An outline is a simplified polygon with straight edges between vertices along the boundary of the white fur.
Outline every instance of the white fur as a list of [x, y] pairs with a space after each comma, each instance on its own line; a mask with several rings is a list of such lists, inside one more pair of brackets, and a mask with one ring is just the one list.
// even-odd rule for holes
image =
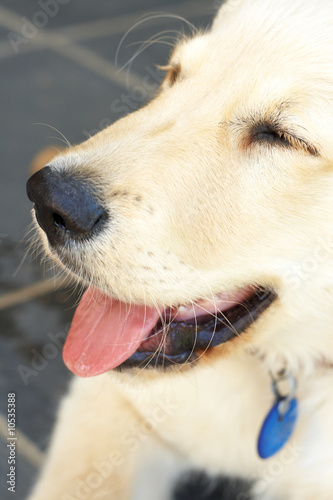
[[[79, 271], [83, 279], [125, 302], [170, 305], [186, 303], [253, 283], [275, 288], [279, 299], [237, 340], [216, 349], [193, 366], [164, 373], [152, 371], [111, 372], [88, 380], [75, 379], [70, 393], [63, 403], [48, 460], [31, 500], [79, 500], [78, 481], [86, 485], [99, 462], [113, 463], [113, 471], [87, 493], [89, 500], [123, 500], [137, 497], [143, 464], [160, 463], [164, 479], [158, 480], [153, 472], [144, 498], [169, 499], [166, 486], [179, 470], [191, 466], [204, 468], [209, 472], [240, 476], [258, 481], [254, 489], [254, 500], [333, 500], [333, 396], [333, 3], [329, 0], [231, 0], [222, 6], [211, 30], [179, 43], [170, 60], [182, 68], [173, 86], [168, 77], [155, 101], [58, 157], [52, 165], [60, 170], [75, 169], [98, 184], [114, 220], [106, 233], [87, 246], [84, 256], [77, 252], [72, 253], [73, 271]], [[279, 454], [264, 462], [256, 455], [255, 445], [261, 422], [273, 402], [268, 371], [276, 370], [285, 364], [297, 380], [300, 418], [291, 441]], [[253, 121], [279, 115], [284, 128], [316, 148], [317, 156], [296, 144], [287, 148], [248, 139]], [[110, 458], [112, 450], [119, 454]]]

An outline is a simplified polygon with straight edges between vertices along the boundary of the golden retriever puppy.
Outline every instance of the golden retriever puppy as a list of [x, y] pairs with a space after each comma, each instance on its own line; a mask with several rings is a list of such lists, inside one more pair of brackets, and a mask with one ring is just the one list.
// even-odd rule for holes
[[167, 75], [158, 96], [148, 105], [60, 155], [29, 179], [28, 192], [47, 254], [87, 287], [76, 312], [63, 352], [65, 364], [77, 375], [62, 406], [45, 468], [30, 500], [88, 500], [169, 499], [176, 476], [189, 467], [253, 481], [247, 498], [266, 500], [332, 500], [333, 496], [333, 30], [333, 3], [329, 0], [232, 0], [222, 5], [210, 30], [180, 41], [170, 57]]

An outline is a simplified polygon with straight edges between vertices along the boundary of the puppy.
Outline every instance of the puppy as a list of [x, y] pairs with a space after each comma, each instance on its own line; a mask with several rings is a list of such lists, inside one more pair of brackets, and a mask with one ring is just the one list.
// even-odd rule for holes
[[47, 255], [87, 287], [78, 307], [64, 349], [64, 363], [77, 375], [63, 403], [44, 470], [30, 500], [88, 500], [169, 499], [176, 476], [188, 468], [200, 468], [211, 474], [223, 474], [252, 481], [248, 497], [254, 500], [332, 500], [333, 496], [333, 195], [333, 3], [329, 0], [242, 0], [223, 3], [210, 30], [180, 41], [172, 53], [160, 93], [149, 105], [122, 119], [80, 145], [63, 152], [28, 180], [28, 195], [34, 203], [34, 215]]

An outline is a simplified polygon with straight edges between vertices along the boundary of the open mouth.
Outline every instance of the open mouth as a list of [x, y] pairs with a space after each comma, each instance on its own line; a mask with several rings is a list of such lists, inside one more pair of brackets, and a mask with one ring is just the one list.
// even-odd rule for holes
[[192, 305], [166, 309], [127, 304], [114, 300], [91, 287], [86, 290], [77, 309], [64, 347], [63, 356], [67, 367], [77, 375], [86, 377], [100, 374], [114, 368], [147, 367], [167, 367], [171, 365], [182, 365], [196, 360], [205, 352], [215, 347], [241, 335], [266, 310], [276, 297], [275, 293], [266, 289], [252, 286], [248, 286], [231, 293], [216, 295], [213, 300], [201, 300]]
[[[200, 314], [194, 312], [190, 317], [190, 311], [195, 309], [195, 305], [188, 308], [189, 317], [184, 319], [184, 313], [177, 314], [168, 321], [170, 314], [167, 310], [162, 317], [136, 351], [120, 365], [120, 367], [147, 366], [155, 367], [160, 366], [165, 367], [176, 364], [182, 364], [194, 361], [206, 351], [241, 335], [247, 327], [255, 321], [259, 316], [274, 300], [275, 294], [264, 289], [252, 289], [250, 294], [242, 302], [236, 303], [226, 301], [225, 307], [221, 306], [214, 312], [209, 312], [209, 307]], [[217, 307], [215, 302], [213, 306]]]

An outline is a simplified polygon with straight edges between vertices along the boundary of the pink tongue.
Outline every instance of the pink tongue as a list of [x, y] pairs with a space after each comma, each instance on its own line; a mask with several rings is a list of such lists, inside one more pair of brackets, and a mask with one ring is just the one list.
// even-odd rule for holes
[[154, 308], [135, 305], [131, 306], [111, 299], [90, 286], [85, 292], [75, 313], [63, 350], [63, 358], [66, 365], [73, 373], [82, 377], [98, 375], [116, 367], [130, 357], [138, 348], [140, 344], [159, 319], [159, 312]]

